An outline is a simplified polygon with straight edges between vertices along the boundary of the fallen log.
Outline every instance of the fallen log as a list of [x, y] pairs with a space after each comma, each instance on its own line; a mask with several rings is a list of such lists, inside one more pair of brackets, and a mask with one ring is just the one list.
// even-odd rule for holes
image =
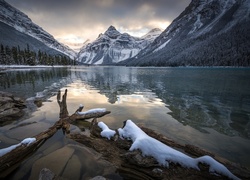
[[14, 149], [0, 157], [0, 178], [4, 178], [5, 177], [18, 167], [24, 160], [33, 154], [36, 150], [40, 148], [43, 143], [49, 138], [53, 136], [56, 133], [58, 129], [68, 130], [71, 123], [77, 120], [82, 120], [101, 117], [105, 115], [110, 113], [110, 111], [106, 111], [106, 109], [102, 109], [102, 111], [93, 111], [81, 112], [83, 108], [83, 106], [81, 106], [77, 109], [75, 113], [70, 116], [69, 115], [67, 108], [66, 100], [67, 96], [67, 89], [66, 89], [61, 102], [61, 93], [59, 90], [57, 96], [57, 101], [59, 105], [60, 111], [59, 115], [60, 119], [52, 126], [47, 130], [36, 135], [32, 138], [35, 138], [35, 142], [32, 142], [32, 144], [21, 144]]
[[[132, 144], [132, 140], [127, 140], [119, 137], [119, 134], [116, 130], [116, 135], [109, 140], [106, 138], [102, 137], [101, 133], [104, 129], [99, 126], [97, 119], [94, 119], [91, 123], [90, 130], [91, 136], [87, 136], [83, 134], [69, 134], [68, 137], [84, 145], [93, 149], [102, 155], [103, 158], [113, 164], [117, 167], [117, 171], [121, 174], [123, 178], [128, 179], [230, 179], [225, 176], [219, 176], [215, 174], [211, 174], [209, 171], [209, 166], [205, 164], [199, 164], [200, 172], [196, 169], [182, 167], [180, 164], [171, 162], [168, 168], [162, 166], [153, 158], [149, 156], [145, 156], [140, 150], [130, 151], [129, 150]], [[184, 145], [177, 143], [158, 133], [152, 130], [145, 127], [139, 126], [146, 134], [171, 147], [173, 147], [179, 151], [184, 153], [194, 158], [208, 155], [212, 157], [216, 160], [224, 165], [233, 173], [237, 176], [242, 179], [250, 179], [250, 174], [249, 170], [236, 164], [232, 163], [213, 154], [197, 147], [193, 145]]]

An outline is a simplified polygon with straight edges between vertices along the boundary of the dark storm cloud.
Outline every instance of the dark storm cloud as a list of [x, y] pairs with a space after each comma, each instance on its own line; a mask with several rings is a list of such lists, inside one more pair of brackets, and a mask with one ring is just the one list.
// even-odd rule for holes
[[56, 37], [63, 36], [63, 34], [75, 34], [85, 39], [89, 38], [94, 39], [107, 28], [111, 25], [113, 25], [119, 30], [126, 30], [132, 33], [141, 30], [139, 29], [149, 30], [157, 26], [163, 26], [160, 28], [166, 28], [169, 23], [181, 13], [190, 2], [192, 0], [40, 0], [5, 0], [10, 4], [24, 12], [37, 24]]

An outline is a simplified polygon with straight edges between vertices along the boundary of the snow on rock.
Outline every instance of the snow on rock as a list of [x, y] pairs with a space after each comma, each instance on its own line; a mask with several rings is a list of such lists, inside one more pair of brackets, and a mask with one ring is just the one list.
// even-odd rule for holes
[[11, 146], [6, 148], [0, 149], [0, 157], [10, 152], [16, 148], [21, 145], [29, 145], [35, 142], [36, 140], [36, 138], [27, 138], [25, 139], [20, 143], [15, 145], [13, 145]]
[[114, 136], [116, 133], [114, 130], [109, 129], [109, 128], [105, 123], [101, 122], [99, 122], [98, 125], [102, 130], [101, 135], [103, 137], [105, 137], [110, 140], [110, 138]]
[[94, 63], [94, 64], [98, 65], [103, 63], [103, 61], [104, 57], [101, 58], [101, 59]]
[[177, 163], [184, 167], [189, 168], [193, 168], [199, 170], [198, 164], [201, 163], [206, 164], [210, 166], [209, 171], [210, 169], [210, 172], [221, 174], [233, 179], [239, 179], [230, 172], [226, 167], [209, 156], [204, 156], [197, 158], [193, 158], [168, 146], [153, 138], [149, 136], [130, 120], [126, 120], [126, 124], [123, 128], [119, 128], [118, 131], [121, 138], [125, 138], [134, 141], [129, 150], [132, 151], [137, 149], [141, 150], [142, 154], [145, 156], [151, 156], [155, 158], [161, 166], [162, 165], [168, 167], [170, 162], [175, 163]]
[[102, 113], [106, 112], [106, 108], [94, 108], [96, 109], [91, 109], [87, 111], [83, 112], [76, 112], [80, 115], [84, 115], [94, 113]]
[[156, 52], [160, 50], [166, 46], [170, 41], [172, 39], [170, 39], [168, 40], [157, 48], [152, 52]]
[[118, 63], [127, 59], [131, 58], [135, 56], [143, 49], [151, 43], [152, 43], [155, 38], [161, 34], [161, 30], [156, 28], [152, 30], [144, 36], [140, 38], [132, 36], [127, 33], [119, 33], [114, 26], [110, 26], [104, 34], [100, 34], [96, 40], [90, 43], [84, 45], [77, 56], [77, 60], [83, 63], [90, 64], [97, 64], [95, 65], [103, 64], [107, 64]]
[[201, 21], [201, 14], [198, 14], [197, 17], [197, 19], [195, 23], [194, 22], [194, 26], [193, 29], [187, 34], [190, 34], [196, 31], [197, 30], [202, 27], [203, 23]]

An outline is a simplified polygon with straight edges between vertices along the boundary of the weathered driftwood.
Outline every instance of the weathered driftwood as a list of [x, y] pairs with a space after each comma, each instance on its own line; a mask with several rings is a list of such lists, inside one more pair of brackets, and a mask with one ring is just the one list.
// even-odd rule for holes
[[64, 95], [62, 97], [62, 101], [60, 101], [61, 97], [61, 92], [59, 89], [57, 96], [57, 101], [60, 108], [60, 112], [59, 117], [62, 118], [68, 117], [69, 113], [68, 113], [66, 100], [67, 96], [67, 90], [66, 88]]
[[[199, 166], [201, 170], [199, 171], [192, 169], [185, 168], [177, 164], [171, 163], [170, 168], [165, 168], [161, 166], [151, 157], [144, 157], [139, 150], [131, 152], [129, 150], [133, 142], [119, 138], [118, 135], [109, 140], [100, 136], [101, 130], [98, 125], [97, 119], [94, 119], [91, 123], [90, 130], [91, 136], [87, 136], [83, 134], [69, 134], [68, 137], [93, 149], [102, 154], [103, 158], [115, 165], [117, 167], [117, 171], [126, 179], [229, 179], [223, 176], [218, 176], [209, 173], [209, 167], [205, 165], [201, 164]], [[198, 157], [206, 155], [209, 155], [226, 166], [229, 170], [242, 179], [250, 179], [250, 174], [248, 170], [204, 150], [192, 145], [184, 145], [177, 143], [158, 133], [152, 130], [142, 126], [140, 127], [145, 133], [169, 146], [173, 147], [193, 157]]]
[[105, 115], [110, 113], [110, 111], [101, 112], [93, 113], [89, 113], [82, 116], [77, 113], [78, 112], [82, 111], [83, 107], [80, 106], [75, 113], [70, 116], [67, 114], [69, 114], [67, 108], [66, 100], [67, 96], [67, 89], [66, 89], [64, 94], [62, 97], [62, 101], [60, 101], [61, 97], [61, 93], [59, 90], [57, 96], [57, 101], [59, 105], [60, 109], [60, 115], [59, 113], [60, 118], [54, 125], [47, 130], [36, 135], [33, 137], [37, 139], [36, 140], [35, 142], [29, 145], [24, 145], [24, 144], [16, 147], [15, 149], [8, 153], [0, 157], [0, 178], [6, 177], [11, 172], [20, 165], [20, 163], [35, 152], [45, 141], [56, 133], [58, 129], [61, 129], [68, 130], [70, 125], [69, 123], [71, 123], [75, 121], [80, 119], [83, 120], [91, 118], [95, 118], [104, 116]]

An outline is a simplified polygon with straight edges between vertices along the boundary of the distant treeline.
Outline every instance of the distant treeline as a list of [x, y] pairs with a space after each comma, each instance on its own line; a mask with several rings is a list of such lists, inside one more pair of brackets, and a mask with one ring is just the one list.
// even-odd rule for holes
[[30, 50], [29, 45], [28, 43], [26, 47], [27, 48], [22, 49], [21, 50], [19, 46], [15, 47], [11, 47], [7, 45], [5, 46], [1, 44], [0, 49], [0, 64], [9, 65], [51, 65], [49, 66], [58, 65], [75, 65], [75, 60], [70, 59], [68, 56], [62, 55], [51, 55], [46, 53], [39, 50], [38, 52], [32, 51]]

